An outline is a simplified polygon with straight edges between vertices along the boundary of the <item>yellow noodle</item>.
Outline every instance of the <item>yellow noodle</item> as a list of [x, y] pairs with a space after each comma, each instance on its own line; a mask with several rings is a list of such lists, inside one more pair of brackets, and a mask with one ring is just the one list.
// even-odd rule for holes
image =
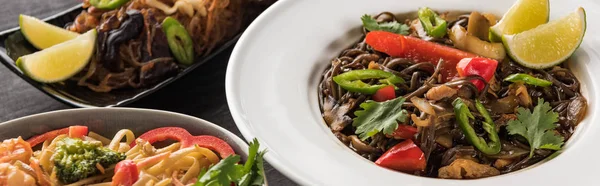
[[62, 134], [64, 135], [60, 135], [53, 139], [51, 143], [48, 146], [48, 147], [43, 150], [40, 159], [40, 164], [45, 171], [51, 171], [54, 165], [53, 164], [50, 160], [53, 154], [54, 154], [54, 150], [57, 142], [66, 137], [66, 135]]
[[166, 15], [170, 15], [176, 13], [174, 12], [178, 11], [189, 16], [189, 17], [193, 17], [194, 13], [194, 9], [197, 10], [200, 15], [205, 16], [207, 15], [207, 11], [203, 0], [175, 0], [174, 6], [170, 7], [163, 3], [158, 0], [144, 0], [145, 4], [151, 7], [153, 7], [162, 10]]
[[140, 148], [141, 150], [141, 145], [137, 145], [135, 146], [125, 153], [126, 156], [129, 156], [136, 153], [139, 153]]
[[181, 143], [177, 142], [175, 143], [174, 143], [166, 147], [159, 149], [156, 150], [157, 155], [158, 154], [163, 153], [169, 151], [171, 152], [180, 149], [180, 144]]
[[89, 132], [88, 137], [90, 137], [102, 142], [103, 145], [109, 144], [111, 141], [111, 140], [94, 132]]
[[103, 174], [90, 177], [83, 179], [71, 184], [65, 185], [66, 186], [78, 186], [85, 185], [97, 182], [102, 180], [113, 176], [113, 171], [108, 169], [107, 168], [107, 172], [109, 172], [109, 174]]
[[121, 152], [122, 153], [126, 152], [130, 150], [130, 145], [127, 144], [122, 142], [122, 143], [119, 144], [119, 147], [117, 152]]
[[198, 176], [200, 172], [200, 167], [201, 167], [200, 163], [197, 159], [193, 159], [193, 163], [192, 163], [190, 168], [188, 169], [184, 175], [180, 180], [182, 183], [186, 183], [189, 180]]
[[153, 185], [156, 186], [166, 186], [170, 184], [171, 184], [172, 180], [171, 178], [168, 178], [164, 179]]
[[135, 136], [131, 130], [126, 129], [122, 129], [114, 136], [109, 145], [108, 148], [114, 151], [117, 151], [121, 142], [123, 138], [126, 138], [126, 142], [127, 144], [131, 144], [135, 139]]
[[179, 159], [190, 153], [197, 152], [203, 153], [212, 163], [217, 163], [219, 160], [217, 156], [211, 151], [205, 148], [204, 148], [197, 146], [191, 146], [193, 147], [184, 148], [177, 151], [173, 153], [166, 159], [162, 161], [156, 165], [149, 168], [148, 171], [149, 174], [155, 175], [169, 168]]

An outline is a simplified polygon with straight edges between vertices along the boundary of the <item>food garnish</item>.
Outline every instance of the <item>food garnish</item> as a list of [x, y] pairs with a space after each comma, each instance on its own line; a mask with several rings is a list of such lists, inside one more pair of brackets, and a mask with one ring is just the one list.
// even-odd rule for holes
[[358, 110], [354, 113], [357, 117], [353, 121], [352, 125], [356, 128], [356, 132], [362, 140], [364, 140], [380, 132], [383, 132], [383, 134], [392, 134], [398, 127], [398, 122], [406, 122], [408, 115], [406, 111], [401, 108], [405, 100], [402, 96], [394, 99], [383, 102], [377, 102], [369, 100], [359, 105], [362, 110]]
[[[361, 70], [357, 70], [343, 73], [332, 78], [334, 81], [343, 88], [349, 91], [367, 94], [374, 94], [380, 89], [389, 85], [392, 85], [400, 83], [404, 83], [404, 79], [401, 78], [389, 72], [386, 72], [382, 70], [368, 69]], [[370, 79], [380, 79], [377, 81], [381, 84], [371, 85], [362, 81]]]
[[364, 28], [370, 31], [385, 31], [394, 33], [398, 34], [407, 35], [408, 33], [409, 28], [407, 25], [399, 23], [396, 21], [387, 22], [383, 23], [378, 23], [374, 18], [369, 15], [364, 14], [361, 18], [363, 25]]
[[18, 58], [16, 64], [26, 75], [37, 81], [45, 83], [52, 83], [66, 80], [79, 72], [88, 64], [93, 54], [96, 42], [96, 30], [92, 30], [88, 32], [68, 41], [45, 49], [41, 51]]
[[45, 49], [72, 39], [80, 35], [79, 33], [69, 31], [59, 27], [55, 26], [33, 17], [21, 14], [19, 17], [19, 25], [21, 29], [21, 32], [29, 42], [34, 46], [39, 49]]
[[502, 40], [504, 45], [512, 59], [524, 66], [535, 69], [545, 69], [559, 64], [567, 60], [575, 51], [580, 45], [585, 34], [586, 28], [586, 17], [585, 10], [580, 7], [575, 11], [564, 17], [539, 26], [533, 29], [512, 35], [504, 34]]
[[527, 74], [521, 73], [516, 73], [518, 74], [513, 74], [506, 77], [504, 80], [505, 81], [513, 82], [514, 83], [519, 82], [523, 82], [526, 84], [543, 87], [547, 87], [553, 84], [551, 83], [553, 82], [538, 78], [537, 78]]
[[418, 17], [424, 29], [427, 33], [428, 35], [436, 38], [440, 38], [445, 36], [446, 34], [447, 24], [446, 20], [442, 18], [435, 12], [429, 8], [427, 7], [423, 7], [418, 10]]
[[244, 165], [237, 164], [240, 160], [240, 155], [232, 155], [222, 160], [218, 163], [212, 166], [207, 170], [203, 170], [198, 177], [198, 180], [194, 186], [228, 186], [234, 183], [238, 186], [261, 186], [264, 182], [264, 176], [265, 174], [263, 164], [263, 157], [266, 151], [259, 151], [260, 144], [256, 138], [249, 145], [249, 154], [248, 159]]
[[502, 42], [502, 36], [506, 34], [510, 35], [519, 33], [535, 28], [540, 25], [547, 23], [549, 19], [550, 5], [549, 0], [517, 0], [512, 6], [504, 15], [500, 21], [490, 29], [489, 39], [493, 42]]
[[191, 65], [194, 61], [194, 48], [192, 40], [190, 36], [184, 26], [175, 19], [171, 17], [166, 17], [162, 23], [162, 26], [167, 38], [170, 50], [175, 57], [179, 63], [186, 65]]
[[550, 104], [546, 102], [541, 98], [539, 98], [537, 103], [532, 112], [525, 108], [520, 107], [517, 111], [517, 120], [511, 120], [506, 127], [510, 134], [515, 135], [519, 135], [527, 139], [530, 146], [530, 157], [533, 156], [535, 149], [541, 149], [560, 150], [564, 142], [564, 138], [556, 134], [554, 130], [557, 126], [558, 118], [558, 113], [551, 110]]
[[476, 103], [476, 108], [480, 114], [484, 117], [485, 121], [482, 121], [482, 127], [487, 134], [490, 142], [488, 143], [483, 137], [479, 137], [471, 125], [469, 119], [475, 120], [475, 118], [465, 103], [461, 99], [457, 99], [453, 101], [454, 110], [456, 117], [457, 122], [459, 126], [465, 135], [468, 141], [479, 150], [484, 153], [491, 155], [499, 153], [501, 149], [500, 139], [495, 129], [495, 125], [489, 114], [482, 104], [477, 100]]

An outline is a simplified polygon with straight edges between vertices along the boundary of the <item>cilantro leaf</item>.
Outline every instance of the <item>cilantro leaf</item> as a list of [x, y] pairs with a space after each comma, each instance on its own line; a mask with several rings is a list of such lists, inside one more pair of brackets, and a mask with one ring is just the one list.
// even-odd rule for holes
[[236, 172], [236, 163], [240, 161], [240, 157], [237, 155], [232, 155], [222, 160], [205, 171], [201, 171], [200, 175], [196, 184], [194, 185], [196, 186], [217, 185], [226, 186], [231, 184], [231, 174]]
[[264, 184], [264, 169], [263, 164], [264, 162], [263, 157], [267, 150], [259, 151], [260, 144], [256, 138], [249, 145], [249, 155], [245, 165], [237, 164], [240, 160], [240, 156], [236, 155], [233, 155], [221, 160], [216, 164], [212, 166], [207, 170], [206, 169], [201, 171], [195, 186], [229, 186], [234, 183], [239, 186], [259, 186]]
[[395, 21], [383, 23], [378, 23], [374, 18], [369, 15], [364, 14], [361, 18], [361, 19], [363, 23], [363, 27], [370, 31], [379, 31], [377, 30], [390, 32], [404, 35], [408, 35], [409, 31], [408, 33], [409, 28], [406, 24], [402, 24]]
[[532, 156], [535, 149], [542, 149], [559, 150], [564, 143], [564, 138], [555, 134], [553, 129], [557, 128], [555, 122], [558, 122], [558, 113], [551, 111], [550, 105], [539, 97], [538, 104], [534, 107], [533, 112], [523, 108], [517, 108], [517, 120], [511, 120], [508, 124], [507, 129], [511, 135], [517, 134], [526, 138], [531, 148], [530, 157]]
[[405, 100], [402, 96], [394, 99], [383, 102], [377, 102], [369, 100], [359, 105], [364, 110], [359, 110], [354, 113], [357, 117], [353, 121], [353, 126], [357, 127], [356, 132], [362, 140], [369, 138], [381, 131], [385, 134], [391, 134], [397, 129], [398, 125], [398, 121], [405, 122], [408, 117], [408, 113], [404, 110], [401, 107]]

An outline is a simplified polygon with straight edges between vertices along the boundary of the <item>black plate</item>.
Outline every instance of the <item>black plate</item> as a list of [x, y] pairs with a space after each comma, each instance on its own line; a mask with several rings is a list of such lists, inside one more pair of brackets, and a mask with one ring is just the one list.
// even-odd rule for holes
[[[236, 43], [241, 34], [239, 34], [229, 41], [225, 43], [215, 50], [209, 55], [198, 60], [192, 65], [186, 68], [175, 76], [167, 79], [153, 86], [135, 89], [130, 88], [113, 90], [107, 93], [94, 92], [86, 87], [79, 86], [73, 81], [66, 81], [58, 83], [46, 84], [37, 82], [24, 74], [20, 69], [16, 67], [15, 62], [18, 57], [38, 51], [22, 36], [19, 27], [0, 32], [0, 60], [6, 67], [33, 86], [56, 100], [75, 107], [107, 107], [122, 106], [133, 102], [152, 93], [176, 80], [210, 60], [222, 51]], [[78, 14], [82, 12], [81, 4], [43, 20], [57, 26], [62, 27], [66, 24], [73, 21]], [[15, 52], [7, 53], [7, 47], [11, 47], [18, 50]]]

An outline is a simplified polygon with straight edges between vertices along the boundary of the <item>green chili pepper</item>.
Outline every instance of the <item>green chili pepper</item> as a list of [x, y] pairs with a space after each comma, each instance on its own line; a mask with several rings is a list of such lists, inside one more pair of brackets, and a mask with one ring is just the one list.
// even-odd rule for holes
[[499, 153], [501, 149], [501, 145], [499, 137], [495, 129], [495, 125], [489, 114], [480, 102], [476, 100], [476, 107], [478, 111], [486, 120], [482, 123], [483, 128], [486, 132], [491, 142], [488, 143], [483, 137], [479, 137], [469, 122], [469, 119], [475, 119], [468, 107], [461, 99], [456, 99], [453, 103], [456, 119], [461, 129], [466, 136], [467, 140], [480, 151], [486, 154], [491, 155]]
[[433, 37], [439, 38], [444, 37], [447, 31], [447, 22], [433, 11], [429, 8], [425, 7], [418, 9], [418, 17], [424, 29], [427, 33], [429, 35]]
[[100, 9], [107, 10], [112, 10], [120, 7], [130, 1], [128, 0], [89, 0], [89, 3], [93, 6]]
[[[366, 94], [374, 94], [378, 90], [388, 85], [393, 85], [399, 83], [404, 83], [404, 79], [401, 78], [389, 72], [384, 71], [375, 69], [363, 69], [361, 70], [355, 70], [343, 73], [332, 78], [340, 86], [348, 91]], [[368, 80], [370, 79], [378, 79], [381, 84], [373, 85], [367, 84], [361, 80]]]
[[162, 26], [167, 38], [169, 47], [171, 51], [179, 63], [186, 65], [191, 65], [194, 61], [194, 53], [193, 42], [190, 36], [185, 28], [175, 19], [171, 17], [166, 17], [162, 23]]
[[530, 75], [521, 73], [516, 73], [518, 74], [514, 74], [510, 75], [503, 80], [515, 83], [513, 82], [517, 82], [521, 81], [527, 84], [533, 85], [535, 86], [546, 87], [552, 85], [552, 83], [553, 82], [542, 79], [537, 78]]

